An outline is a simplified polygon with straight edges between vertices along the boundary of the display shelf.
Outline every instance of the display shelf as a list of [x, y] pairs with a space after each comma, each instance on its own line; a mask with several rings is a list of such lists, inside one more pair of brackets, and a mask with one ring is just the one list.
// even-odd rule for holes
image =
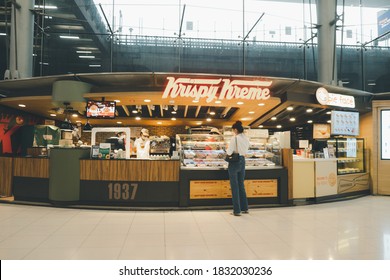
[[328, 148], [330, 144], [335, 147], [335, 151], [337, 159], [337, 171], [338, 175], [361, 173], [365, 173], [364, 156], [364, 139], [360, 138], [335, 138], [327, 140]]

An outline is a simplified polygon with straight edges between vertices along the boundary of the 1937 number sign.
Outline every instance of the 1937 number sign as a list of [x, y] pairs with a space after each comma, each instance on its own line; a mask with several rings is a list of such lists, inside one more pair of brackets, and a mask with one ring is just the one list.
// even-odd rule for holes
[[109, 183], [108, 186], [108, 196], [109, 200], [134, 200], [137, 192], [138, 184], [136, 183]]

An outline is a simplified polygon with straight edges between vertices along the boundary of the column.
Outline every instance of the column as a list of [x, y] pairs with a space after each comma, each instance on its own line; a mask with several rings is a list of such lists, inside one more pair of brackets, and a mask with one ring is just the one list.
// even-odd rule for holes
[[336, 0], [317, 0], [317, 4], [318, 26], [319, 24], [318, 33], [318, 81], [325, 84], [330, 84], [337, 85], [337, 69], [336, 50], [335, 46], [336, 42], [335, 38], [336, 26]]
[[32, 11], [34, 8], [34, 0], [16, 0], [16, 4], [12, 4], [11, 28], [10, 41], [10, 74], [12, 79], [32, 77], [33, 45], [33, 40], [34, 20]]

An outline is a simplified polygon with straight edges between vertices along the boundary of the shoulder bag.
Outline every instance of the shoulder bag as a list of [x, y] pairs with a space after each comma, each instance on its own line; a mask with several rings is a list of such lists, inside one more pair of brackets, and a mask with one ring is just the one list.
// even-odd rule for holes
[[234, 148], [236, 148], [234, 152], [230, 155], [227, 154], [225, 158], [225, 161], [230, 162], [238, 162], [239, 160], [239, 155], [237, 145], [237, 138], [235, 135], [235, 141], [236, 147]]

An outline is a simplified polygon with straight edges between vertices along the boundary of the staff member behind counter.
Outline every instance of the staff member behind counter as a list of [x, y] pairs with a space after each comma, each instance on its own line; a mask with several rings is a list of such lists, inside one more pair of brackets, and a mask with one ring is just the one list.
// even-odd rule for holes
[[143, 128], [142, 130], [141, 128], [140, 136], [139, 138], [135, 140], [133, 149], [136, 154], [138, 159], [149, 159], [150, 157], [150, 146], [149, 133], [148, 129]]

